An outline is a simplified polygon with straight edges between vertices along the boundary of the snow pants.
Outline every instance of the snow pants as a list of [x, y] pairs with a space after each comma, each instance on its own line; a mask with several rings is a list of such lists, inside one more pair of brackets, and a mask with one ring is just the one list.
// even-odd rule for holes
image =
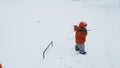
[[75, 48], [76, 46], [78, 50], [77, 51], [81, 52], [79, 53], [84, 53], [85, 51], [85, 44], [76, 44]]

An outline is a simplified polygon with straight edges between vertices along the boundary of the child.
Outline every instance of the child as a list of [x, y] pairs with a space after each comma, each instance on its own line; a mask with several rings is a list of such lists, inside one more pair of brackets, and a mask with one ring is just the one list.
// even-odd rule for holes
[[78, 27], [76, 24], [74, 27], [74, 31], [76, 32], [75, 36], [76, 46], [75, 44], [75, 49], [77, 52], [78, 50], [80, 54], [86, 54], [85, 49], [85, 44], [84, 44], [86, 40], [87, 32], [87, 28], [86, 30], [87, 23], [82, 21], [81, 21]]

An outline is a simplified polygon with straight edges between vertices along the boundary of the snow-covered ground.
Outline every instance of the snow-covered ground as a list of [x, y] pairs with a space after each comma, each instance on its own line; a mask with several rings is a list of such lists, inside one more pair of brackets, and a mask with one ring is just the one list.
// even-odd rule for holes
[[[119, 41], [120, 39], [120, 7], [120, 0], [67, 0], [16, 0], [0, 0], [0, 63], [2, 63], [3, 67], [4, 68], [120, 68], [120, 61], [119, 56], [120, 58], [120, 45]], [[81, 55], [75, 52], [74, 48], [75, 44], [74, 33], [72, 25], [80, 24], [79, 23], [80, 21], [86, 21], [88, 24], [87, 28], [90, 30], [88, 33], [86, 44], [86, 48], [87, 54], [85, 55]], [[53, 42], [53, 47], [50, 47], [46, 53], [45, 54], [45, 59], [43, 59], [43, 52], [48, 45], [52, 40]]]

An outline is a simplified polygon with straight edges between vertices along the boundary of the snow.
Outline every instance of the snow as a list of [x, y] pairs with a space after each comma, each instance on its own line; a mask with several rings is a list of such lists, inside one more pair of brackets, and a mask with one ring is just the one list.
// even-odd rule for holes
[[[43, 0], [45, 1], [39, 0], [0, 0], [0, 63], [2, 63], [3, 67], [4, 68], [120, 68], [120, 64], [119, 66], [120, 61], [119, 56], [120, 58], [120, 45], [119, 41], [120, 39], [120, 26], [119, 28], [120, 22], [120, 0], [75, 0]], [[74, 33], [72, 25], [78, 25], [80, 21], [84, 21], [88, 23], [88, 24], [87, 28], [92, 31], [89, 31], [88, 34], [86, 44], [86, 48], [87, 54], [85, 55], [78, 54], [74, 49], [75, 44]], [[43, 52], [48, 45], [52, 40], [53, 42], [53, 47], [50, 46], [48, 50], [45, 54], [45, 59], [43, 59]]]

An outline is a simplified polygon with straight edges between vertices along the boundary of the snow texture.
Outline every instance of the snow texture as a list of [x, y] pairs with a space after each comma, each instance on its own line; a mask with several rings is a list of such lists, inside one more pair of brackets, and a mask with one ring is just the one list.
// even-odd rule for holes
[[[120, 45], [119, 41], [120, 39], [120, 0], [0, 0], [0, 62], [3, 66], [3, 68], [120, 68], [120, 51]], [[73, 26], [71, 25], [77, 25], [81, 21], [86, 21], [88, 25], [87, 28], [92, 31], [89, 31], [88, 34], [86, 44], [86, 50], [87, 54], [85, 55], [78, 54], [74, 49], [75, 43], [75, 38], [74, 36], [75, 34], [73, 30]], [[53, 47], [48, 48], [48, 49], [45, 54], [45, 59], [43, 59], [43, 52], [48, 45], [52, 40], [53, 42]]]

